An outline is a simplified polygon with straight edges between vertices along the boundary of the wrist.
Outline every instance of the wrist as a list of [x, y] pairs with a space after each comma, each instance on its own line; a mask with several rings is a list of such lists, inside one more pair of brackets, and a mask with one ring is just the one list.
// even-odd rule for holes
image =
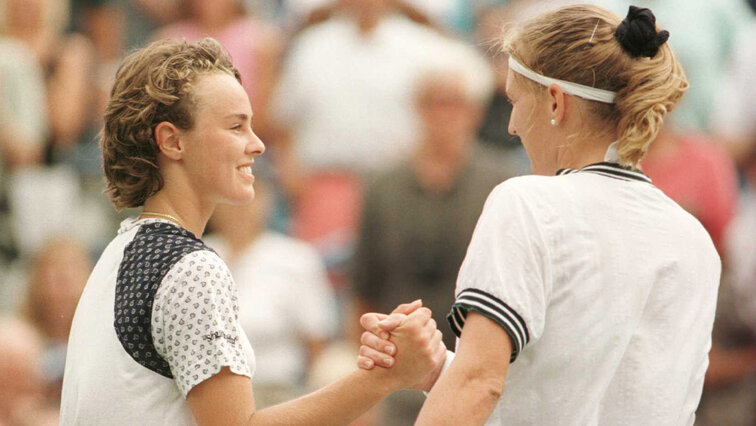
[[422, 389], [426, 397], [432, 389], [435, 384], [442, 373], [447, 370], [453, 361], [456, 353], [446, 350], [446, 356], [444, 362], [440, 363], [438, 367], [434, 370], [428, 380], [424, 385]]
[[391, 369], [376, 366], [371, 370], [366, 370], [358, 369], [355, 373], [359, 378], [360, 380], [365, 382], [372, 388], [379, 392], [382, 398], [390, 394], [403, 388], [403, 385], [399, 377], [395, 374], [391, 374]]

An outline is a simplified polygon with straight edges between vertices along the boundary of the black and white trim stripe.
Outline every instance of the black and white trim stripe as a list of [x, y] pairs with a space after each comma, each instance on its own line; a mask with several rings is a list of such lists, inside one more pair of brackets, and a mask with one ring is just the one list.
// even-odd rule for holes
[[639, 181], [651, 184], [652, 180], [639, 170], [637, 170], [622, 166], [616, 163], [606, 162], [601, 162], [584, 167], [580, 169], [561, 169], [556, 172], [557, 177], [558, 176], [580, 172], [585, 172], [592, 173], [612, 178], [628, 181]]
[[460, 338], [468, 311], [474, 311], [487, 317], [503, 327], [512, 340], [513, 344], [513, 349], [510, 362], [514, 361], [529, 341], [530, 337], [525, 322], [517, 312], [495, 296], [478, 289], [469, 288], [460, 292], [447, 318], [452, 330], [456, 336]]

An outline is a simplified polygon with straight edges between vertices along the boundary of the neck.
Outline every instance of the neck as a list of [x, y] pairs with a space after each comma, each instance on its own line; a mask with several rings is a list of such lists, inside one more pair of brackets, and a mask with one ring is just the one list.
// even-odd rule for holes
[[361, 9], [349, 11], [356, 23], [360, 34], [364, 36], [371, 34], [379, 24], [381, 20], [387, 13], [385, 8], [381, 7], [376, 9], [372, 8], [368, 10], [363, 10]]
[[423, 188], [430, 191], [437, 192], [444, 192], [450, 189], [461, 171], [467, 162], [469, 154], [468, 144], [453, 144], [461, 149], [452, 150], [448, 150], [429, 148], [439, 141], [432, 141], [429, 143], [423, 143], [414, 158], [413, 162], [413, 166], [419, 182]]
[[173, 194], [164, 187], [163, 189], [151, 197], [145, 202], [143, 212], [151, 212], [169, 215], [180, 221], [179, 225], [195, 235], [197, 238], [201, 238], [207, 223], [215, 207], [202, 206], [197, 200], [193, 200], [189, 197], [178, 196]]
[[592, 164], [603, 162], [608, 149], [612, 142], [616, 141], [616, 135], [602, 135], [596, 136], [595, 134], [592, 136], [576, 136], [573, 143], [567, 143], [557, 151], [556, 166], [555, 172], [560, 169], [568, 168], [573, 169], [579, 169]]

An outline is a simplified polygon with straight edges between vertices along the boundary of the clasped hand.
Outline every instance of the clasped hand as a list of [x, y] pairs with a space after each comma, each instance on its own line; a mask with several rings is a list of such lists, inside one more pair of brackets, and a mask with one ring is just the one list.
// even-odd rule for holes
[[369, 313], [362, 315], [360, 322], [365, 331], [361, 337], [361, 345], [357, 362], [359, 368], [370, 371], [376, 366], [386, 369], [391, 369], [393, 373], [400, 377], [404, 387], [429, 391], [437, 379], [446, 358], [446, 348], [442, 341], [442, 334], [437, 328], [437, 324], [431, 317], [431, 311], [422, 306], [422, 302], [418, 300], [411, 303], [399, 305], [391, 314]]

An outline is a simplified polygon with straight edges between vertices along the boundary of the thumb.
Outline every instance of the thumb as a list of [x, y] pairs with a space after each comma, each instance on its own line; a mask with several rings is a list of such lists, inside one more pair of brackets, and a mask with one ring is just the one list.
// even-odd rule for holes
[[383, 330], [377, 324], [388, 317], [386, 314], [378, 313], [366, 313], [361, 316], [360, 320], [360, 324], [365, 330], [377, 335]]
[[423, 306], [421, 298], [409, 303], [401, 304], [394, 309], [391, 313], [398, 313], [408, 315], [410, 314], [419, 308]]
[[384, 331], [388, 331], [389, 332], [400, 326], [407, 319], [407, 315], [399, 313], [393, 313], [382, 320], [377, 324], [380, 329]]

